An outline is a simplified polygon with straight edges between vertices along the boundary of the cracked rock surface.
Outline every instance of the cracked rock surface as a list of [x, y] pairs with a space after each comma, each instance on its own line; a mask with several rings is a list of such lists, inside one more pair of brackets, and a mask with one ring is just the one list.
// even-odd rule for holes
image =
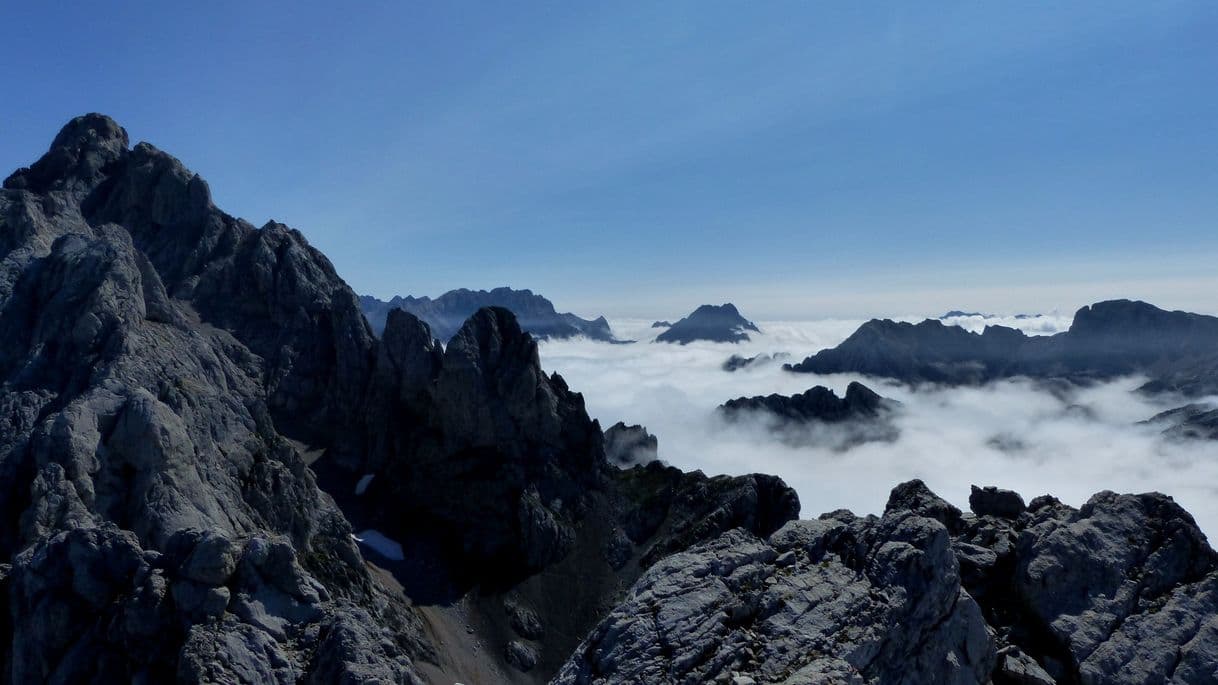
[[811, 521], [792, 521], [766, 538], [737, 530], [660, 561], [640, 578], [624, 601], [588, 635], [554, 681], [561, 684], [668, 683], [1128, 683], [1206, 683], [1218, 680], [1218, 573], [1214, 553], [1188, 514], [1163, 494], [1123, 495], [1101, 492], [1077, 510], [1048, 497], [1037, 498], [1022, 512], [1014, 513], [1014, 493], [982, 488], [978, 503], [985, 515], [965, 515], [915, 480], [895, 488], [883, 517], [858, 517], [838, 511]]

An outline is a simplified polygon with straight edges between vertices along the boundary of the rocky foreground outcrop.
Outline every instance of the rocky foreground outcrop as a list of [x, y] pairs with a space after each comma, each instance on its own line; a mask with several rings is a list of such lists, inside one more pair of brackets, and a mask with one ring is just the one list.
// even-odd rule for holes
[[891, 378], [911, 383], [974, 384], [1009, 377], [1056, 378], [1082, 382], [1139, 374], [1149, 377], [1144, 390], [1154, 392], [1168, 391], [1194, 397], [1218, 393], [1218, 317], [1175, 311], [1166, 311], [1143, 302], [1116, 299], [1084, 307], [1075, 314], [1070, 330], [1050, 336], [1029, 336], [1016, 329], [989, 325], [979, 335], [931, 318], [916, 324], [883, 320], [870, 320], [837, 347], [824, 350], [787, 369], [820, 374], [855, 373]]
[[724, 682], [728, 683], [1209, 683], [1218, 679], [1218, 570], [1213, 551], [1188, 514], [1166, 496], [1098, 494], [1077, 511], [1049, 497], [1036, 498], [1026, 509], [1017, 494], [992, 488], [973, 490], [974, 515], [963, 514], [915, 480], [895, 488], [883, 516], [856, 517], [848, 512], [833, 512], [811, 521], [792, 521], [768, 537], [735, 531], [655, 564], [634, 586], [624, 602], [593, 630], [554, 680], [561, 684]]

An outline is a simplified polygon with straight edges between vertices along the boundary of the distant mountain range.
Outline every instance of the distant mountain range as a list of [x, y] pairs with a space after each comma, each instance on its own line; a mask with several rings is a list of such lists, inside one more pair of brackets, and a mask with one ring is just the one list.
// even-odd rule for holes
[[502, 307], [514, 313], [522, 329], [537, 338], [567, 338], [579, 336], [606, 342], [618, 342], [604, 316], [589, 321], [570, 313], [559, 313], [548, 299], [527, 289], [517, 290], [505, 286], [488, 291], [463, 289], [451, 290], [433, 299], [429, 297], [396, 296], [387, 302], [368, 295], [359, 296], [360, 307], [377, 335], [381, 335], [389, 312], [396, 308], [409, 312], [428, 324], [435, 336], [444, 341], [449, 340], [470, 316], [483, 307]]
[[1141, 373], [1150, 379], [1143, 389], [1150, 392], [1171, 391], [1194, 397], [1218, 393], [1218, 317], [1175, 311], [1166, 311], [1144, 302], [1114, 299], [1079, 309], [1067, 331], [1050, 336], [1029, 336], [1013, 328], [989, 325], [979, 334], [929, 318], [917, 324], [871, 319], [835, 348], [823, 350], [786, 369], [798, 372], [827, 373], [857, 373], [892, 378], [912, 383], [972, 384], [1008, 377], [1061, 378], [1073, 381], [1100, 380]]
[[[684, 345], [694, 341], [727, 342], [735, 343], [750, 340], [747, 331], [761, 332], [756, 325], [742, 316], [733, 304], [727, 303], [722, 305], [702, 305], [689, 315], [673, 324], [655, 338], [656, 342], [676, 343]], [[667, 322], [657, 322], [654, 326]]]
[[[938, 317], [941, 320], [955, 318], [964, 318], [979, 317], [985, 319], [1001, 318], [1000, 316], [990, 313], [972, 312], [957, 310], [951, 310]], [[1037, 314], [1017, 314], [1010, 318], [1021, 320], [1030, 319], [1043, 315]]]

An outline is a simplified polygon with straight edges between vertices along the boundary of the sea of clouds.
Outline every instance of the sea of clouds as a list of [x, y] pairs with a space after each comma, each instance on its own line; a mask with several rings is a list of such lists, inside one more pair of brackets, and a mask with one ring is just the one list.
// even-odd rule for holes
[[[611, 322], [618, 337], [637, 340], [635, 344], [613, 345], [581, 339], [546, 341], [539, 347], [544, 368], [562, 374], [572, 388], [584, 394], [589, 413], [606, 427], [618, 421], [643, 424], [659, 439], [659, 459], [684, 469], [700, 469], [708, 474], [777, 473], [799, 492], [805, 518], [843, 507], [860, 514], [881, 513], [892, 486], [919, 477], [944, 498], [966, 510], [971, 484], [996, 485], [1021, 492], [1027, 502], [1039, 494], [1051, 494], [1076, 507], [1100, 490], [1168, 493], [1191, 512], [1205, 531], [1218, 531], [1218, 442], [1166, 440], [1158, 427], [1139, 423], [1161, 411], [1185, 403], [1177, 398], [1149, 398], [1133, 392], [1144, 380], [1130, 377], [1087, 388], [1072, 389], [1024, 380], [1001, 381], [981, 387], [915, 389], [882, 380], [846, 374], [825, 376], [788, 373], [780, 367], [845, 340], [863, 321], [847, 320], [757, 322], [763, 333], [742, 344], [695, 343], [684, 346], [650, 342], [662, 329], [650, 329], [650, 321], [619, 320]], [[773, 433], [764, 419], [726, 423], [714, 409], [729, 398], [776, 393], [788, 395], [822, 384], [841, 394], [853, 379], [903, 404], [894, 421], [900, 436], [894, 441], [869, 442], [841, 451], [828, 436], [823, 445], [800, 444]], [[1049, 315], [1021, 319], [969, 317], [947, 320], [977, 332], [991, 324], [1011, 325], [1031, 334], [1051, 334], [1068, 328], [1069, 316]], [[725, 372], [720, 365], [732, 354], [747, 355], [789, 353], [787, 360], [750, 366], [735, 372]]]

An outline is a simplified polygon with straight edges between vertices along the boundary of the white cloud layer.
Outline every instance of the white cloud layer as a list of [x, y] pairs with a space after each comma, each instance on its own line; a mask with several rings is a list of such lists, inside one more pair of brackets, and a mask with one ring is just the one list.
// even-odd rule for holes
[[[1132, 392], [1142, 381], [1134, 377], [1064, 393], [1021, 379], [972, 388], [914, 390], [900, 385], [849, 375], [822, 376], [784, 372], [780, 363], [762, 364], [729, 374], [720, 366], [731, 354], [789, 353], [792, 362], [843, 340], [862, 321], [758, 322], [764, 334], [740, 345], [699, 343], [682, 346], [649, 342], [660, 329], [650, 329], [650, 321], [613, 321], [615, 334], [641, 341], [632, 345], [611, 345], [581, 340], [542, 342], [542, 365], [563, 375], [572, 388], [584, 394], [590, 414], [606, 427], [619, 420], [643, 424], [658, 437], [660, 459], [685, 469], [701, 469], [709, 474], [763, 472], [780, 475], [799, 492], [805, 518], [842, 507], [860, 514], [881, 512], [892, 485], [919, 477], [940, 495], [966, 510], [970, 484], [994, 485], [1019, 491], [1026, 499], [1049, 493], [1076, 507], [1097, 491], [1142, 492], [1157, 490], [1169, 494], [1192, 513], [1206, 532], [1218, 531], [1218, 442], [1171, 442], [1160, 437], [1158, 428], [1137, 423], [1181, 402], [1148, 399]], [[872, 442], [846, 450], [791, 445], [768, 432], [763, 422], [723, 423], [713, 409], [730, 398], [772, 393], [793, 394], [821, 384], [841, 394], [852, 379], [904, 404], [895, 421], [901, 437], [894, 442]], [[1032, 333], [1051, 333], [1069, 326], [1068, 316], [1003, 321]], [[962, 321], [974, 331], [994, 321]]]

